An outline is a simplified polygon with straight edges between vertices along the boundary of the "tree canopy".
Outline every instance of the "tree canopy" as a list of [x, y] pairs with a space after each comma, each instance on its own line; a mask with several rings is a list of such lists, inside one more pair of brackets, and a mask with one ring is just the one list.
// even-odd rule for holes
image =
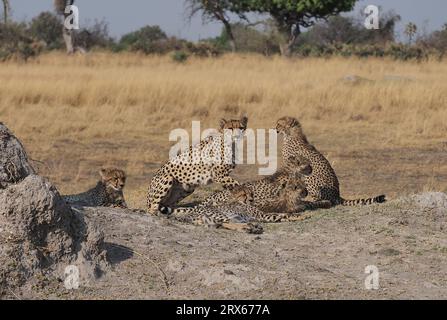
[[264, 14], [268, 14], [275, 20], [278, 30], [283, 34], [285, 43], [282, 47], [283, 54], [288, 55], [298, 36], [301, 32], [302, 27], [307, 28], [313, 25], [320, 19], [325, 19], [333, 15], [352, 10], [357, 0], [242, 0], [237, 2], [240, 4], [234, 7], [237, 12], [254, 12]]

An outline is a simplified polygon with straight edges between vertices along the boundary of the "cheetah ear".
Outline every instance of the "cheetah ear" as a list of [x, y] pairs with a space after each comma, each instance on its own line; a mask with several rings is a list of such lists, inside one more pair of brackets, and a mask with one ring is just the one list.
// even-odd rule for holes
[[220, 129], [223, 129], [225, 126], [227, 122], [227, 120], [222, 118], [221, 120], [220, 118], [219, 125]]
[[107, 179], [108, 171], [108, 170], [103, 168], [103, 169], [100, 170], [99, 173], [102, 179], [102, 180], [106, 180]]
[[301, 126], [299, 122], [296, 118], [290, 118], [289, 123], [290, 127], [296, 127], [301, 128]]

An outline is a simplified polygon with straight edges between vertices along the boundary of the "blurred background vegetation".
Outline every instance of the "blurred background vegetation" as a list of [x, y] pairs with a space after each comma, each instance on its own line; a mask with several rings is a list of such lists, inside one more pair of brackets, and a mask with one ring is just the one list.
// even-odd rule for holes
[[[194, 42], [168, 35], [157, 25], [148, 25], [116, 39], [110, 36], [107, 21], [95, 21], [69, 35], [73, 42], [71, 52], [80, 51], [102, 50], [116, 52], [128, 51], [162, 55], [170, 54], [175, 61], [184, 62], [191, 56], [210, 57], [233, 51], [255, 53], [267, 56], [285, 54], [283, 43], [287, 42], [287, 55], [298, 57], [328, 57], [333, 56], [352, 57], [388, 57], [401, 60], [421, 60], [430, 58], [443, 59], [447, 48], [447, 24], [440, 30], [429, 33], [420, 33], [415, 23], [409, 23], [404, 30], [405, 41], [397, 41], [395, 35], [395, 26], [402, 19], [397, 12], [387, 12], [380, 15], [380, 30], [367, 30], [363, 24], [365, 17], [340, 15], [338, 11], [323, 14], [313, 13], [314, 19], [310, 21], [302, 21], [295, 17], [294, 23], [289, 26], [294, 31], [289, 35], [285, 34], [280, 25], [273, 9], [269, 8], [268, 14], [261, 15], [262, 19], [252, 22], [247, 18], [246, 12], [255, 12], [266, 13], [267, 9], [258, 9], [252, 5], [258, 1], [186, 0], [186, 10], [189, 18], [200, 13], [205, 21], [216, 20], [223, 22], [222, 33], [217, 37]], [[8, 12], [11, 8], [9, 1], [3, 0], [2, 18], [0, 24], [0, 60], [21, 59], [25, 61], [42, 53], [53, 50], [62, 50], [66, 47], [63, 24], [64, 13], [62, 9], [65, 3], [73, 3], [73, 1], [55, 0], [55, 12], [43, 12], [29, 21], [21, 22], [11, 21], [8, 17]], [[348, 6], [352, 6], [356, 0], [346, 0]]]

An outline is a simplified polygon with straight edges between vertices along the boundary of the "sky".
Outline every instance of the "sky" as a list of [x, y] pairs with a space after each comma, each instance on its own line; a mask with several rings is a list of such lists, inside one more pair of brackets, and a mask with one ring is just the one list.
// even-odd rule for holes
[[[170, 35], [185, 38], [191, 40], [197, 40], [220, 35], [221, 25], [217, 23], [203, 24], [200, 15], [189, 23], [184, 12], [184, 0], [76, 0], [75, 4], [79, 7], [81, 25], [91, 23], [95, 20], [104, 20], [108, 22], [111, 36], [117, 37], [146, 25], [158, 25]], [[416, 23], [421, 33], [440, 29], [447, 21], [447, 0], [359, 0], [352, 14], [357, 14], [368, 5], [376, 5], [381, 7], [383, 11], [393, 10], [401, 15], [402, 19], [397, 28], [399, 38], [406, 23], [411, 22]], [[12, 9], [13, 18], [20, 21], [30, 19], [43, 11], [52, 10], [53, 0], [10, 0]], [[127, 4], [127, 10], [123, 4]], [[128, 7], [131, 2], [132, 6]]]

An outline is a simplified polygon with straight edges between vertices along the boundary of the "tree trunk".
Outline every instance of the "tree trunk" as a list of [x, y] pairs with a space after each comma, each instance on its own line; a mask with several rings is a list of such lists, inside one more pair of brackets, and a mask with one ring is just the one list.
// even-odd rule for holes
[[235, 38], [232, 29], [231, 24], [226, 20], [224, 20], [222, 21], [225, 27], [226, 32], [228, 36], [231, 49], [234, 54], [237, 50], [237, 48]]
[[285, 42], [280, 44], [280, 51], [281, 55], [286, 57], [290, 57], [291, 53], [291, 48], [289, 44]]
[[279, 31], [284, 35], [284, 42], [280, 44], [280, 51], [282, 56], [289, 57], [292, 55], [292, 51], [294, 46], [296, 43], [297, 39], [301, 32], [299, 26], [294, 26], [296, 27], [292, 27], [285, 29]]
[[8, 21], [9, 7], [9, 3], [8, 1], [10, 0], [3, 0], [4, 17], [4, 24], [6, 25]]
[[63, 30], [63, 37], [66, 47], [67, 54], [72, 54], [74, 53], [73, 34], [72, 30], [68, 30], [64, 25]]
[[66, 13], [65, 12], [65, 8], [70, 5], [73, 5], [74, 1], [72, 0], [55, 0], [54, 2], [55, 10], [64, 17], [62, 34], [66, 49], [67, 54], [72, 54], [75, 52], [74, 41], [74, 35], [73, 30], [70, 30], [65, 27], [65, 20], [70, 15]]

